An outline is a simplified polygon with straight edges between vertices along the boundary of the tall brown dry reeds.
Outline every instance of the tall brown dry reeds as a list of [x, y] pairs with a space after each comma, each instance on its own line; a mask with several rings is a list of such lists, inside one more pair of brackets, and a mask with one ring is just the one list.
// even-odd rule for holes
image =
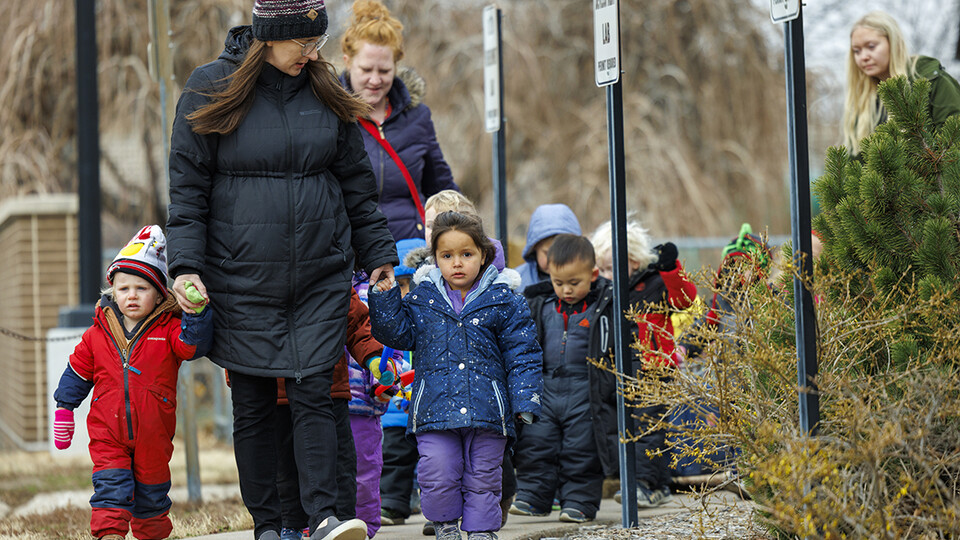
[[[621, 1], [627, 204], [656, 236], [725, 235], [743, 221], [768, 225], [774, 233], [787, 229], [782, 53], [769, 47], [760, 29], [770, 21], [751, 4], [734, 0], [629, 0]], [[575, 0], [503, 0], [509, 230], [521, 242], [531, 210], [542, 203], [563, 202], [573, 207], [587, 231], [609, 217], [605, 96], [593, 83], [593, 21], [589, 3]], [[3, 32], [6, 44], [0, 56], [0, 197], [33, 192], [70, 191], [76, 189], [74, 3], [69, 0], [11, 0]], [[97, 17], [104, 214], [120, 222], [163, 221], [165, 192], [162, 120], [157, 85], [148, 73], [148, 5], [142, 0], [102, 0], [97, 3]], [[481, 2], [384, 0], [405, 24], [407, 52], [404, 62], [424, 75], [440, 142], [461, 186], [491, 216], [490, 138], [483, 130]], [[249, 23], [252, 0], [186, 0], [170, 3], [175, 75], [181, 85], [194, 67], [216, 57], [230, 25]], [[329, 5], [332, 39], [322, 52], [329, 60], [340, 60], [337, 40], [347, 19], [348, 1]]]
[[[628, 205], [657, 236], [724, 235], [746, 221], [769, 225], [773, 231], [787, 231], [786, 152], [782, 52], [770, 49], [760, 29], [770, 21], [748, 2], [697, 0], [686, 2], [629, 0], [621, 2], [621, 33], [627, 193]], [[589, 3], [573, 0], [509, 0], [498, 3], [503, 11], [505, 99], [510, 233], [522, 239], [529, 216], [538, 204], [562, 201], [572, 207], [587, 231], [609, 218], [605, 94], [593, 84], [593, 21]], [[394, 3], [406, 25], [407, 63], [424, 73], [430, 90], [426, 100], [433, 110], [443, 148], [467, 194], [491, 214], [490, 137], [483, 133], [483, 119], [480, 8], [452, 13], [440, 0]]]

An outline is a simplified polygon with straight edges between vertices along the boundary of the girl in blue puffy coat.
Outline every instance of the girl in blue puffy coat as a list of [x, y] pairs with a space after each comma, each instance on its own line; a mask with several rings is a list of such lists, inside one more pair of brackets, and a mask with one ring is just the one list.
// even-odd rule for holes
[[415, 288], [403, 299], [391, 278], [381, 280], [370, 292], [369, 300], [372, 329], [375, 339], [398, 350], [413, 350], [417, 360], [407, 434], [415, 436], [419, 452], [418, 479], [421, 490], [421, 506], [424, 516], [435, 523], [437, 538], [460, 538], [458, 519], [469, 540], [490, 539], [501, 526], [501, 462], [508, 439], [515, 438], [515, 418], [530, 424], [540, 413], [542, 351], [536, 340], [536, 328], [524, 298], [513, 291], [519, 284], [519, 276], [510, 269], [501, 273], [493, 266], [494, 248], [476, 217], [446, 211], [435, 218], [432, 234], [432, 250], [437, 266], [424, 266], [414, 275]]

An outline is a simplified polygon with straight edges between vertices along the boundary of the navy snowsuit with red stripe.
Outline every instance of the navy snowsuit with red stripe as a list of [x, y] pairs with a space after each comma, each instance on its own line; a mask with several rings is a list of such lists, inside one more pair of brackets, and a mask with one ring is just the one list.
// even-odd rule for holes
[[178, 369], [182, 361], [203, 356], [209, 349], [212, 338], [211, 308], [199, 315], [191, 314], [182, 315], [172, 294], [168, 294], [166, 300], [141, 322], [130, 337], [126, 334], [117, 306], [105, 295], [97, 305], [93, 324], [85, 333], [71, 356], [54, 396], [58, 406], [72, 410], [80, 404], [92, 388], [93, 396], [87, 421], [90, 439], [89, 451], [94, 464], [91, 531], [95, 538], [110, 534], [126, 535], [128, 527], [138, 539], [160, 539], [169, 536], [172, 526], [169, 517], [170, 461], [176, 424], [176, 396]]

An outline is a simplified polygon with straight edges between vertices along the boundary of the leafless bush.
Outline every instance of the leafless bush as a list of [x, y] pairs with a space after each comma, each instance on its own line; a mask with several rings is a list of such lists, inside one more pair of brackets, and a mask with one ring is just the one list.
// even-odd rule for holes
[[[699, 410], [702, 422], [672, 427], [665, 418], [660, 426], [675, 430], [685, 442], [677, 451], [708, 463], [716, 470], [736, 470], [758, 504], [762, 521], [785, 534], [816, 538], [955, 538], [960, 532], [960, 382], [957, 315], [960, 310], [954, 289], [922, 301], [909, 282], [895, 292], [913, 300], [892, 306], [882, 298], [865, 299], [849, 291], [850, 276], [828, 272], [817, 276], [811, 290], [822, 300], [817, 306], [820, 420], [818, 437], [808, 437], [799, 429], [797, 367], [793, 337], [793, 307], [790, 288], [760, 285], [737, 297], [731, 312], [737, 331], [723, 335], [711, 327], [693, 327], [687, 339], [705, 344], [702, 354], [674, 373], [652, 366], [643, 377], [625, 379], [627, 399], [640, 404], [666, 403]], [[904, 334], [921, 331], [929, 337], [925, 348], [908, 354], [893, 349]], [[732, 463], [710, 463], [713, 455], [724, 449], [736, 449]], [[657, 375], [672, 375], [672, 381], [664, 384]]]

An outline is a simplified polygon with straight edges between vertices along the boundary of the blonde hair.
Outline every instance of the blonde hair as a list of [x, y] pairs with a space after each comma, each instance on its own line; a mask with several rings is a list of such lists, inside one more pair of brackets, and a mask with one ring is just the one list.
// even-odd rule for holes
[[448, 211], [454, 211], [478, 217], [479, 214], [473, 202], [461, 193], [452, 189], [445, 189], [429, 197], [425, 202], [424, 209], [427, 210], [432, 208], [436, 210], [437, 214]]
[[[847, 58], [847, 89], [843, 120], [843, 142], [853, 156], [860, 152], [859, 142], [865, 137], [871, 134], [878, 124], [883, 114], [883, 106], [877, 102], [877, 92], [878, 80], [863, 73], [857, 65], [854, 56], [852, 47], [849, 47]], [[906, 76], [911, 79], [915, 77], [916, 57], [910, 57], [900, 27], [893, 17], [883, 11], [874, 11], [864, 16], [855, 23], [851, 29], [851, 35], [858, 28], [864, 28], [876, 31], [887, 39], [889, 46], [889, 77]]]
[[348, 59], [352, 59], [359, 51], [362, 41], [373, 45], [389, 47], [393, 52], [393, 59], [395, 63], [402, 59], [404, 55], [403, 48], [402, 23], [391, 15], [388, 9], [378, 0], [356, 0], [351, 8], [353, 13], [349, 25], [341, 39], [341, 49]]
[[[652, 250], [651, 239], [647, 230], [641, 226], [639, 222], [632, 220], [626, 223], [628, 259], [637, 263], [643, 268], [657, 260], [657, 255]], [[601, 259], [613, 250], [612, 240], [611, 221], [602, 223], [592, 234], [590, 240], [594, 247], [597, 259]]]

